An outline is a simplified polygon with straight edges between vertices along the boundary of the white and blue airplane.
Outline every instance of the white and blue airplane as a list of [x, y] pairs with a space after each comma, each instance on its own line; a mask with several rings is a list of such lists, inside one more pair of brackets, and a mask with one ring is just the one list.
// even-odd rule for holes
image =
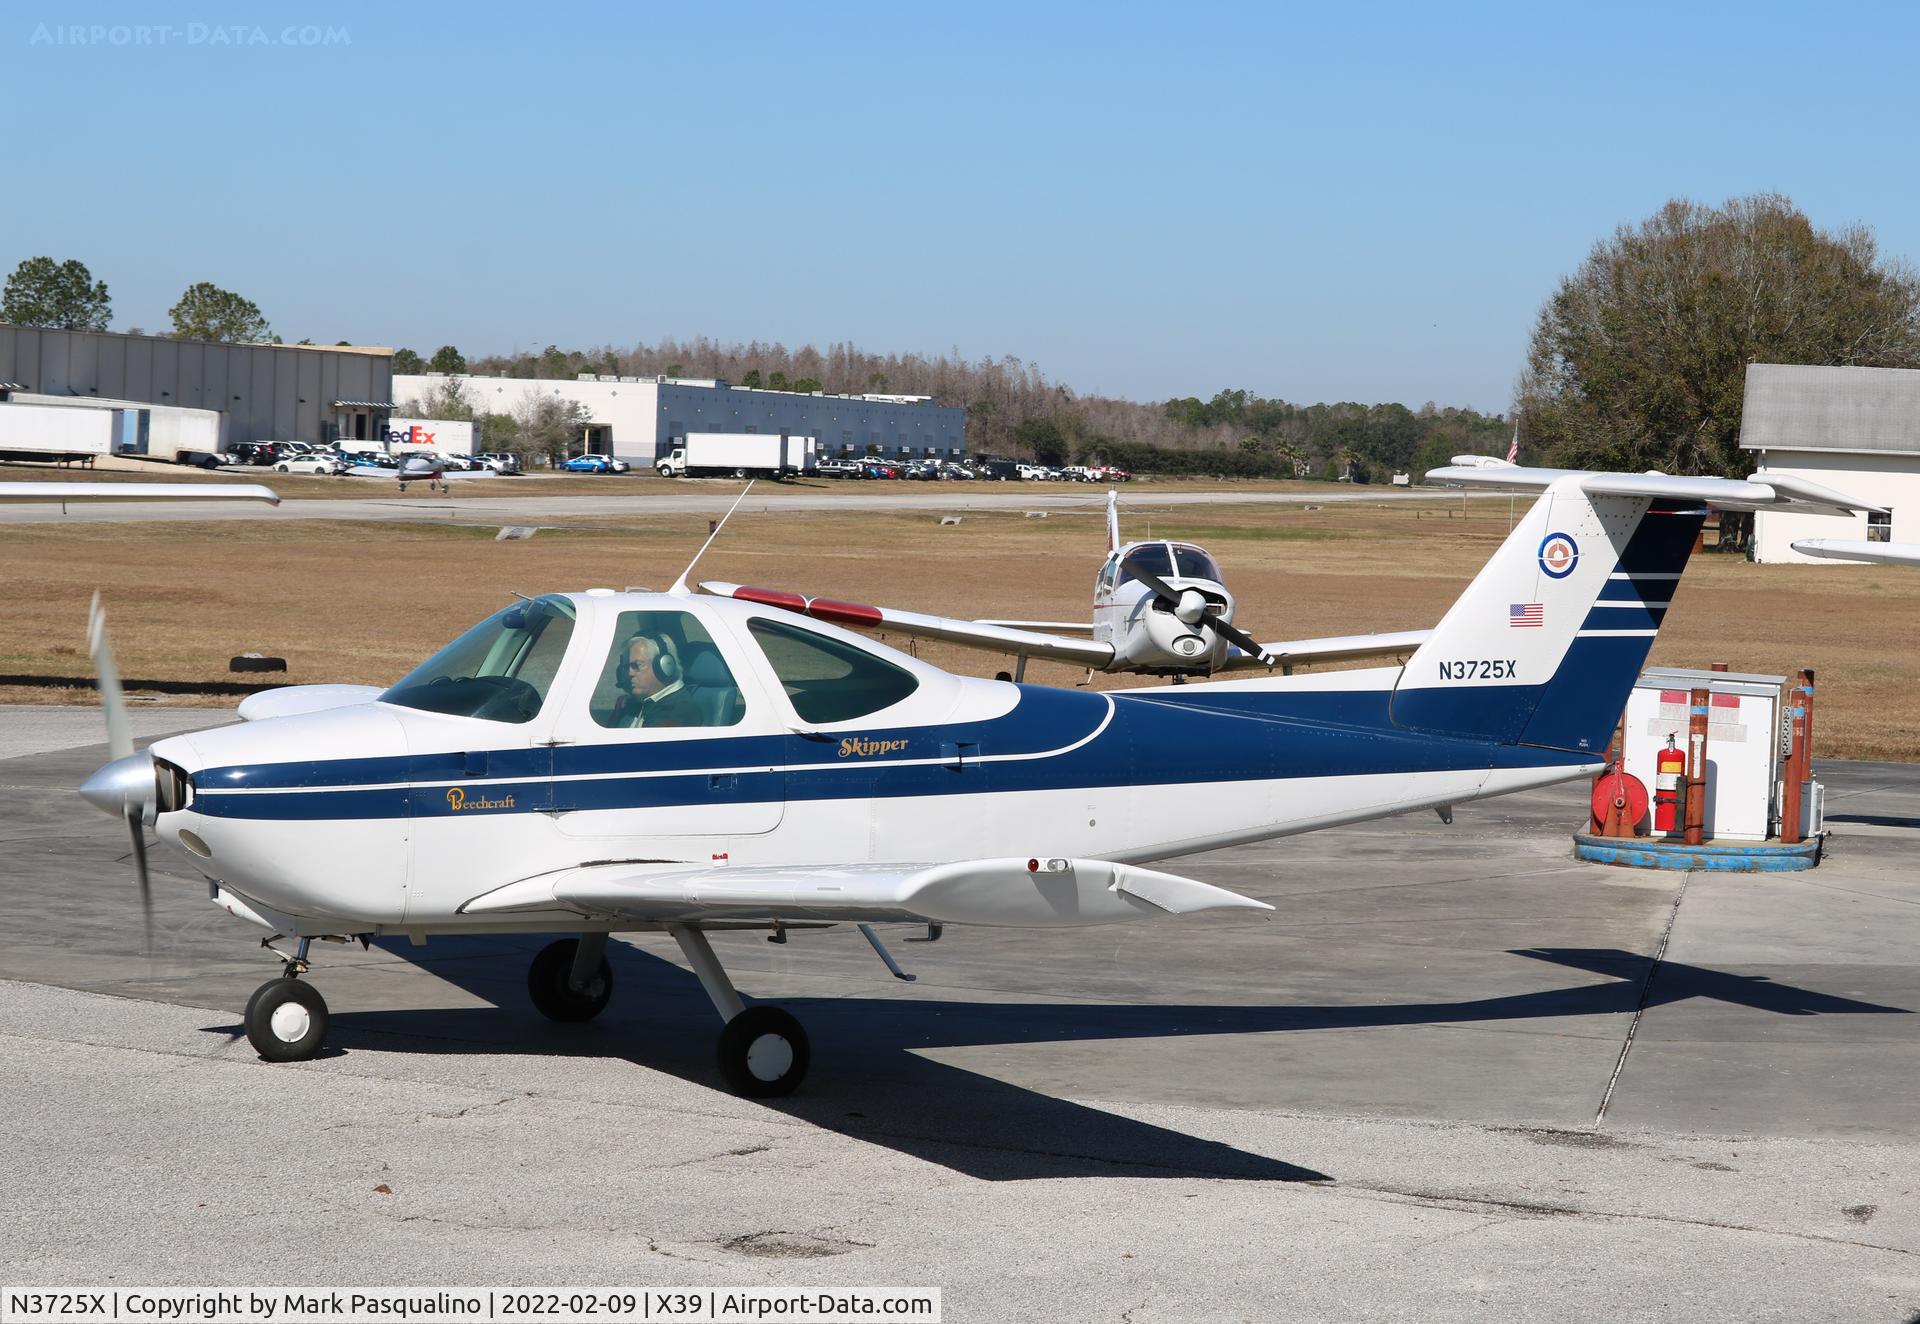
[[705, 592], [776, 607], [855, 628], [934, 639], [1014, 657], [1013, 680], [1022, 680], [1030, 657], [1072, 663], [1093, 671], [1186, 678], [1254, 668], [1291, 670], [1300, 665], [1366, 659], [1406, 659], [1430, 634], [1425, 630], [1260, 642], [1235, 623], [1236, 602], [1214, 557], [1202, 546], [1182, 540], [1156, 539], [1121, 542], [1117, 491], [1109, 490], [1106, 510], [1107, 552], [1095, 582], [1091, 621], [970, 620], [715, 581], [700, 584]]
[[327, 1036], [327, 1005], [306, 976], [313, 939], [496, 932], [562, 933], [531, 962], [529, 995], [547, 1017], [584, 1022], [606, 1007], [613, 986], [604, 946], [612, 932], [670, 932], [720, 1015], [719, 1073], [740, 1094], [771, 1097], [794, 1089], [809, 1066], [807, 1034], [785, 1010], [742, 1000], [711, 948], [709, 932], [857, 925], [897, 976], [874, 923], [1066, 928], [1224, 910], [1271, 911], [1267, 903], [1147, 866], [1170, 857], [1565, 782], [1600, 770], [1609, 735], [1657, 632], [1710, 504], [1852, 511], [1858, 503], [1811, 485], [1573, 473], [1548, 477], [1543, 495], [1404, 666], [1098, 693], [955, 676], [838, 626], [751, 601], [689, 594], [584, 590], [517, 601], [469, 630], [389, 688], [297, 687], [249, 698], [236, 725], [167, 738], [132, 752], [102, 624], [93, 636], [115, 758], [81, 787], [88, 800], [186, 853], [220, 907], [298, 943], [282, 976], [259, 987], [244, 1014], [249, 1041], [269, 1060], [310, 1058]]

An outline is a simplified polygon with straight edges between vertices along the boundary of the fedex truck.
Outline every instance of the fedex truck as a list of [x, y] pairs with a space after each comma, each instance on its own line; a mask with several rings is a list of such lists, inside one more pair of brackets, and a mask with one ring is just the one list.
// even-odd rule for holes
[[785, 478], [810, 472], [816, 467], [817, 438], [788, 434], [689, 432], [682, 443], [656, 461], [655, 469], [663, 477], [713, 476], [766, 477]]

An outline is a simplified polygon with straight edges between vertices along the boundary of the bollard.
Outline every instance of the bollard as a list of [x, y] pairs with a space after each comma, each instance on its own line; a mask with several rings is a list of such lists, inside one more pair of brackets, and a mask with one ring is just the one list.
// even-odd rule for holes
[[1802, 670], [1784, 694], [1788, 746], [1782, 772], [1780, 816], [1780, 839], [1785, 844], [1797, 844], [1804, 839], [1803, 807], [1806, 784], [1810, 777], [1813, 674], [1812, 670]]
[[1689, 694], [1689, 759], [1684, 818], [1684, 842], [1689, 845], [1703, 844], [1706, 791], [1706, 761], [1710, 704], [1710, 694], [1706, 688], [1694, 688]]

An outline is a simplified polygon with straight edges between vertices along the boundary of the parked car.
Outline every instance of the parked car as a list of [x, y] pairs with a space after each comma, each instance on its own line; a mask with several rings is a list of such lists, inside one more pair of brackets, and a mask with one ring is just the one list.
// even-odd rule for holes
[[478, 465], [491, 469], [498, 475], [521, 474], [522, 466], [519, 456], [509, 452], [487, 452], [478, 454], [474, 458]]
[[819, 461], [816, 471], [820, 476], [845, 479], [857, 479], [866, 477], [861, 463], [851, 459], [828, 459]]
[[986, 462], [981, 476], [998, 481], [1019, 481], [1027, 476], [1024, 471], [1026, 467], [1008, 460], [992, 460]]
[[232, 445], [231, 452], [236, 462], [257, 467], [269, 467], [283, 456], [278, 442], [242, 442]]
[[950, 462], [944, 466], [945, 476], [951, 480], [970, 480], [977, 477], [975, 470], [967, 466]]
[[301, 454], [279, 459], [272, 466], [276, 472], [292, 474], [297, 473], [336, 476], [345, 473], [347, 465], [331, 455], [315, 454]]
[[873, 460], [863, 461], [866, 477], [877, 479], [896, 479], [901, 476], [899, 470], [894, 466], [884, 462]]
[[592, 453], [588, 453], [573, 457], [560, 466], [564, 471], [576, 473], [610, 473], [615, 472], [613, 461], [608, 456]]

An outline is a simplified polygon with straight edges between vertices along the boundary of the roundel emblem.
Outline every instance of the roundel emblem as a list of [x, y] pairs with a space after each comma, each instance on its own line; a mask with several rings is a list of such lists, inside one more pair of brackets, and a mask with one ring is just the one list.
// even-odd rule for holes
[[1572, 573], [1578, 563], [1579, 553], [1577, 544], [1571, 536], [1563, 533], [1551, 533], [1541, 542], [1538, 554], [1538, 563], [1544, 573], [1553, 579], [1563, 579]]

